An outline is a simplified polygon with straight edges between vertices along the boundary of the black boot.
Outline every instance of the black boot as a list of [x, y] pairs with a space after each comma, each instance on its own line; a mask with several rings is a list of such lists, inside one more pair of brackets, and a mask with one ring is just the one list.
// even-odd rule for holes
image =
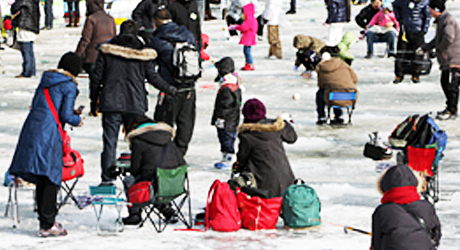
[[141, 212], [139, 211], [132, 211], [130, 208], [129, 211], [129, 216], [122, 219], [124, 225], [138, 225], [142, 220], [141, 216]]
[[160, 213], [164, 216], [167, 223], [174, 224], [178, 222], [177, 212], [172, 208], [170, 204], [161, 204], [159, 208]]

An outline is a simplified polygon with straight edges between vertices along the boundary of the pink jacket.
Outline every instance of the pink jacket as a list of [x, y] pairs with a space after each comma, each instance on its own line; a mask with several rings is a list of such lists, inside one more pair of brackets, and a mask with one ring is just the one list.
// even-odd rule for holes
[[399, 22], [396, 20], [394, 12], [391, 12], [387, 14], [385, 14], [383, 8], [381, 8], [379, 12], [376, 14], [374, 16], [371, 20], [368, 25], [368, 27], [375, 25], [385, 27], [386, 24], [390, 22], [394, 22], [397, 31], [398, 30], [399, 32], [399, 26], [400, 28]]
[[243, 12], [245, 16], [245, 20], [241, 25], [237, 25], [235, 29], [240, 31], [242, 35], [239, 44], [241, 44], [247, 46], [252, 46], [257, 44], [257, 34], [258, 24], [256, 19], [254, 16], [255, 12], [255, 8], [253, 4], [251, 3], [250, 3], [244, 6], [243, 7]]

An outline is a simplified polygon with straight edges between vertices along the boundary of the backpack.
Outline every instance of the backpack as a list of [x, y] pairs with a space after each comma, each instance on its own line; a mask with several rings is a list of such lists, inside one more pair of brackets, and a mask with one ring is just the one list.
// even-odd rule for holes
[[211, 226], [214, 231], [230, 232], [239, 230], [241, 227], [241, 216], [239, 211], [236, 197], [234, 192], [229, 187], [228, 183], [224, 182], [220, 182], [220, 180], [215, 180], [211, 187], [209, 191], [208, 196], [205, 215], [205, 230], [208, 230]]
[[179, 43], [174, 43], [174, 48], [173, 52], [172, 63], [174, 67], [173, 76], [175, 81], [179, 83], [189, 83], [193, 82], [201, 76], [200, 55], [195, 46], [192, 44], [185, 42]]
[[[306, 185], [304, 181], [298, 178], [295, 182], [284, 191], [283, 195], [281, 211], [281, 217], [283, 218], [285, 226], [292, 228], [301, 228], [317, 226], [321, 224], [320, 212], [321, 208], [321, 204], [314, 189], [307, 185]], [[300, 180], [301, 184], [297, 184]]]
[[406, 146], [408, 142], [413, 136], [416, 130], [418, 121], [420, 117], [417, 113], [416, 115], [412, 115], [408, 117], [395, 128], [391, 134], [389, 138], [389, 142], [392, 147], [398, 149], [404, 149]]

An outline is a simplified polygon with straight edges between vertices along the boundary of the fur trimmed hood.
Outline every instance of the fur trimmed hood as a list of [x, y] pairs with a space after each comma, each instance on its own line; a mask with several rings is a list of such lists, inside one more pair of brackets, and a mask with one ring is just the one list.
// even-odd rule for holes
[[149, 48], [140, 49], [140, 50], [122, 46], [111, 44], [101, 44], [100, 49], [103, 53], [108, 54], [109, 54], [121, 57], [128, 59], [132, 59], [144, 61], [154, 60], [157, 56], [157, 52], [153, 49]]
[[[247, 131], [258, 132], [276, 132], [281, 130], [284, 128], [285, 124], [284, 120], [280, 117], [276, 117], [278, 118], [273, 122], [270, 122], [270, 120], [265, 119], [258, 123], [244, 123], [239, 127], [238, 128], [238, 133], [242, 133]], [[271, 123], [266, 123], [268, 121]]]
[[171, 141], [174, 137], [175, 136], [175, 132], [173, 128], [167, 124], [162, 122], [158, 122], [160, 123], [157, 123], [137, 128], [131, 131], [126, 137], [130, 144], [131, 144], [133, 138], [136, 137], [140, 136], [152, 131], [157, 132], [165, 132], [169, 135], [165, 136], [160, 136], [153, 138], [152, 142], [156, 143], [157, 144], [164, 144]]
[[77, 85], [79, 84], [75, 76], [74, 76], [69, 72], [65, 70], [61, 69], [51, 69], [46, 71], [49, 72], [60, 73], [68, 77], [71, 77], [73, 82]]
[[[413, 170], [409, 168], [410, 170], [413, 174], [414, 175], [417, 182], [416, 186], [418, 194], [424, 192], [426, 189], [426, 183], [424, 180], [424, 173], [416, 171]], [[383, 189], [382, 188], [382, 180], [383, 178], [391, 167], [384, 170], [384, 171], [378, 179], [376, 183], [377, 191], [378, 189], [379, 193], [383, 195], [384, 193]]]

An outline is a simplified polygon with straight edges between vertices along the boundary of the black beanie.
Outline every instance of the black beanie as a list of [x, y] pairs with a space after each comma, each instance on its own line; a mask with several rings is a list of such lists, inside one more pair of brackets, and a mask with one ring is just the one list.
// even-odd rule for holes
[[429, 4], [429, 7], [436, 11], [441, 12], [442, 12], [446, 9], [445, 4], [445, 0], [431, 0]]
[[62, 56], [58, 64], [58, 69], [62, 69], [67, 71], [76, 77], [81, 71], [82, 65], [83, 63], [82, 58], [75, 53], [73, 52], [68, 52]]
[[234, 62], [232, 58], [230, 57], [224, 57], [219, 61], [215, 63], [215, 67], [217, 68], [219, 76], [222, 77], [230, 73], [233, 73], [235, 70]]

